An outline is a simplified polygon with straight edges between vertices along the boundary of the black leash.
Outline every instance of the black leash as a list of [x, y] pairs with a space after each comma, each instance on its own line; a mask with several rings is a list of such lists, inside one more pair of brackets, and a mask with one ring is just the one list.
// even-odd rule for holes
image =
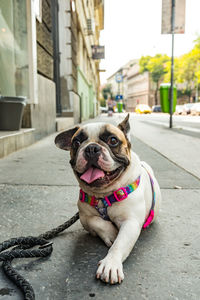
[[[31, 236], [14, 238], [7, 240], [0, 244], [0, 262], [3, 262], [2, 265], [3, 270], [7, 277], [21, 289], [24, 295], [24, 300], [35, 300], [35, 294], [33, 289], [29, 282], [22, 277], [12, 266], [12, 260], [15, 258], [28, 258], [41, 257], [45, 257], [51, 254], [53, 250], [52, 242], [47, 241], [53, 238], [76, 222], [79, 218], [79, 213], [77, 212], [72, 218], [61, 225], [36, 237]], [[29, 249], [37, 245], [40, 247], [36, 249]], [[14, 247], [10, 250], [4, 251], [12, 247]]]

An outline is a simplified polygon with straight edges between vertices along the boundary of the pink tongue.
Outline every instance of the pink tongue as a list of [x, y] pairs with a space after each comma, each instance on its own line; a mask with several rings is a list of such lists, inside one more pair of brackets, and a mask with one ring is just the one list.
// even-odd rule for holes
[[105, 173], [101, 170], [97, 168], [90, 167], [80, 178], [86, 182], [90, 184], [91, 183], [101, 177], [104, 177], [105, 175]]

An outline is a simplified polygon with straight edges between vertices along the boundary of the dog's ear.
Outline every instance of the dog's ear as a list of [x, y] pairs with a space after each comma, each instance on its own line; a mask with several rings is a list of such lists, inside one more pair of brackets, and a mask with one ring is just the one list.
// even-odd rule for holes
[[128, 113], [126, 117], [118, 126], [118, 128], [126, 135], [124, 136], [128, 136], [128, 134], [130, 130], [129, 118], [129, 114]]
[[71, 146], [71, 141], [73, 136], [79, 128], [80, 127], [76, 127], [71, 129], [70, 129], [66, 131], [62, 132], [56, 136], [55, 141], [56, 146], [61, 149], [64, 150], [70, 150]]

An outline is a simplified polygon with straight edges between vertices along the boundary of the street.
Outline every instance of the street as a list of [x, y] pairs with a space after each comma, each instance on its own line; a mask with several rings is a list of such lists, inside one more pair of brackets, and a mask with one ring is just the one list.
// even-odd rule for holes
[[[26, 259], [16, 260], [12, 263], [16, 268], [33, 286], [36, 296], [36, 300], [76, 300], [80, 298], [85, 299], [122, 299], [191, 300], [198, 300], [200, 293], [199, 276], [200, 272], [199, 255], [200, 237], [199, 233], [200, 201], [199, 138], [168, 129], [160, 124], [154, 125], [155, 120], [166, 123], [167, 117], [151, 115], [146, 116], [131, 114], [130, 120], [131, 126], [131, 141], [133, 150], [144, 160], [152, 166], [161, 188], [163, 200], [160, 214], [156, 222], [142, 233], [131, 254], [124, 264], [125, 280], [121, 285], [110, 286], [95, 279], [95, 273], [98, 261], [106, 255], [107, 248], [99, 238], [91, 237], [82, 227], [79, 221], [52, 241], [54, 250], [50, 257], [42, 259]], [[79, 188], [69, 164], [69, 153], [58, 149], [54, 144], [55, 133], [29, 147], [14, 153], [0, 160], [0, 180], [1, 202], [0, 220], [1, 242], [9, 238], [17, 236], [37, 235], [63, 223], [76, 213]], [[5, 276], [0, 269], [0, 300], [23, 300], [21, 293]], [[104, 121], [118, 124], [126, 114], [116, 114], [111, 117], [104, 115], [97, 117], [95, 121], [99, 122]], [[186, 162], [190, 156], [190, 163]]]
[[184, 116], [173, 116], [173, 129], [169, 129], [169, 114], [159, 114], [141, 115], [131, 114], [131, 122], [133, 131], [133, 135], [143, 141], [148, 145], [175, 163], [195, 176], [200, 177], [200, 158], [198, 154], [200, 151], [200, 144], [199, 140], [200, 136], [200, 117]]
[[[187, 115], [186, 116], [182, 115], [173, 115], [173, 127], [176, 129], [182, 129], [183, 132], [188, 131], [192, 133], [190, 134], [196, 133], [196, 136], [200, 138], [200, 118], [199, 116], [195, 116]], [[158, 113], [151, 113], [153, 114], [139, 115], [135, 114], [135, 118], [136, 118], [145, 122], [149, 122], [156, 125], [157, 124], [163, 125], [169, 127], [169, 116], [168, 114]]]

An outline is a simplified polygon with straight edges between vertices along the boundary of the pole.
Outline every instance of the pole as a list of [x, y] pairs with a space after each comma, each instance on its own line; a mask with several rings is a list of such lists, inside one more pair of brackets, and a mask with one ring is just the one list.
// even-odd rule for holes
[[198, 102], [198, 80], [197, 78], [196, 89], [195, 102]]
[[171, 65], [171, 81], [170, 98], [170, 122], [169, 127], [172, 128], [173, 126], [173, 122], [172, 118], [173, 112], [173, 90], [174, 72], [174, 37], [175, 19], [175, 0], [171, 0], [172, 2], [172, 6], [171, 23], [172, 41], [172, 48]]

